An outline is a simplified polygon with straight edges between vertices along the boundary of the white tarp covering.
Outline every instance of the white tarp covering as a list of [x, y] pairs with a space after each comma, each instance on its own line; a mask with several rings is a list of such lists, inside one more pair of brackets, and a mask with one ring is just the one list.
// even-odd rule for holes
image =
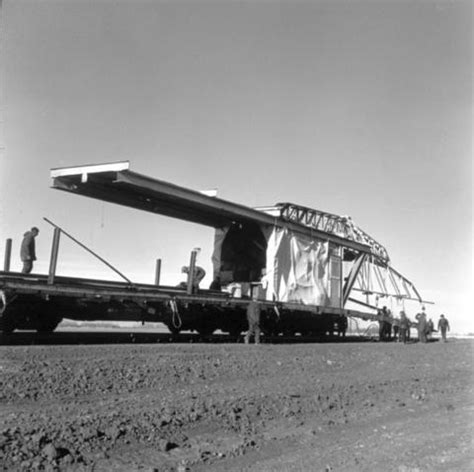
[[[261, 280], [262, 297], [274, 301], [301, 303], [307, 305], [330, 306], [339, 307], [341, 301], [340, 286], [340, 269], [331, 271], [329, 243], [323, 240], [293, 232], [284, 227], [271, 227], [261, 228], [259, 233], [266, 243], [266, 252], [262, 252], [262, 263], [261, 268], [265, 268], [265, 274]], [[250, 294], [249, 290], [242, 288], [256, 282], [261, 278], [245, 278], [257, 269], [260, 274], [258, 266], [250, 266], [256, 253], [242, 251], [248, 246], [253, 252], [260, 242], [255, 240], [256, 232], [246, 231], [235, 233], [236, 239], [229, 240], [230, 227], [216, 229], [214, 244], [214, 252], [212, 258], [215, 276], [219, 275], [223, 286], [236, 283], [241, 289], [241, 296]], [[340, 259], [333, 258], [333, 262], [340, 265]]]
[[326, 306], [330, 305], [329, 292], [329, 251], [328, 242], [293, 233], [283, 228], [275, 227], [268, 240], [267, 253], [267, 273], [265, 277], [265, 285], [267, 285], [266, 299], [288, 302], [296, 302], [313, 305]]

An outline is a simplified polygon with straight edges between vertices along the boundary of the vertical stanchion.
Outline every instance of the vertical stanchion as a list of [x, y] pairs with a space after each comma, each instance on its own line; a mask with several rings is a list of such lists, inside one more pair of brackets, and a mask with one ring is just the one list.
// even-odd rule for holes
[[55, 226], [54, 230], [52, 246], [51, 253], [49, 271], [48, 280], [48, 284], [53, 284], [55, 276], [58, 256], [59, 245], [61, 230]]
[[161, 259], [157, 259], [156, 261], [155, 276], [155, 285], [159, 286], [160, 282], [161, 268]]
[[193, 291], [194, 278], [196, 261], [197, 253], [197, 252], [198, 251], [194, 250], [191, 252], [189, 269], [187, 283], [187, 293], [192, 295]]
[[5, 273], [10, 271], [11, 253], [12, 243], [12, 238], [11, 240], [10, 238], [6, 240], [5, 254], [4, 263], [4, 269]]

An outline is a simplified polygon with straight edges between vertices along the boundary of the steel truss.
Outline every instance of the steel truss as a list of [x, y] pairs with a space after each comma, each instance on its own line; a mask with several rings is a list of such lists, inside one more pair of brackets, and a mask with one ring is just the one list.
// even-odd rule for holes
[[352, 219], [348, 216], [341, 216], [289, 203], [280, 203], [275, 206], [279, 211], [279, 216], [285, 220], [298, 223], [307, 227], [334, 235], [369, 246], [371, 254], [377, 257], [382, 263], [386, 264], [390, 261], [387, 250], [373, 238], [353, 223]]
[[432, 303], [422, 299], [414, 284], [389, 265], [382, 265], [374, 262], [373, 258], [367, 258], [361, 265], [356, 277], [352, 290], [363, 293], [365, 295], [375, 295], [379, 297], [393, 297], [399, 300], [412, 300], [421, 303]]

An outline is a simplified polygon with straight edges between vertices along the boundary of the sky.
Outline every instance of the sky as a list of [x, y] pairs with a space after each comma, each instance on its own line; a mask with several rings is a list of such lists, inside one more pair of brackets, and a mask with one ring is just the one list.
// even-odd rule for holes
[[[130, 170], [197, 190], [218, 188], [218, 197], [249, 206], [263, 206], [286, 201], [341, 215], [350, 215], [356, 224], [387, 247], [393, 266], [413, 282], [423, 297], [436, 303], [427, 307], [428, 315], [437, 320], [441, 312], [449, 318], [454, 332], [474, 332], [472, 305], [472, 12], [471, 1], [219, 1], [141, 1], [3, 0], [0, 21], [0, 252], [3, 256], [6, 238], [13, 238], [12, 270], [20, 270], [19, 247], [23, 233], [34, 225], [39, 227], [35, 272], [47, 273], [53, 230], [42, 218], [47, 217], [82, 241], [134, 281], [154, 283], [155, 259], [162, 258], [162, 284], [176, 284], [193, 248], [202, 247], [198, 261], [210, 275], [213, 229], [110, 204], [51, 189], [50, 168], [129, 160]], [[116, 279], [115, 274], [65, 238], [61, 239], [58, 274]]]

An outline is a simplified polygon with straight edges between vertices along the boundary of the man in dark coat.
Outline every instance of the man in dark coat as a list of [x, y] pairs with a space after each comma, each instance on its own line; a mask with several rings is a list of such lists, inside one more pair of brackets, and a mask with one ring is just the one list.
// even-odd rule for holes
[[378, 310], [377, 312], [379, 328], [379, 339], [381, 342], [384, 338], [384, 325], [383, 314], [382, 310]]
[[392, 327], [393, 337], [394, 341], [399, 341], [399, 340], [400, 320], [397, 318], [396, 319], [393, 315], [392, 320]]
[[405, 312], [401, 310], [400, 314], [399, 327], [399, 341], [404, 343], [405, 345], [408, 340], [409, 340], [409, 336], [410, 326], [411, 325], [410, 321], [407, 317]]
[[378, 311], [379, 333], [379, 341], [386, 341], [390, 340], [391, 335], [391, 331], [390, 314], [386, 306], [385, 305], [382, 309]]
[[444, 342], [446, 342], [446, 332], [450, 330], [449, 321], [445, 318], [444, 314], [441, 314], [438, 323], [438, 329], [441, 333], [443, 343]]
[[22, 273], [29, 274], [33, 267], [33, 263], [36, 259], [35, 246], [35, 238], [39, 233], [38, 227], [34, 227], [29, 231], [25, 232], [21, 245], [20, 254], [21, 260], [23, 263]]

